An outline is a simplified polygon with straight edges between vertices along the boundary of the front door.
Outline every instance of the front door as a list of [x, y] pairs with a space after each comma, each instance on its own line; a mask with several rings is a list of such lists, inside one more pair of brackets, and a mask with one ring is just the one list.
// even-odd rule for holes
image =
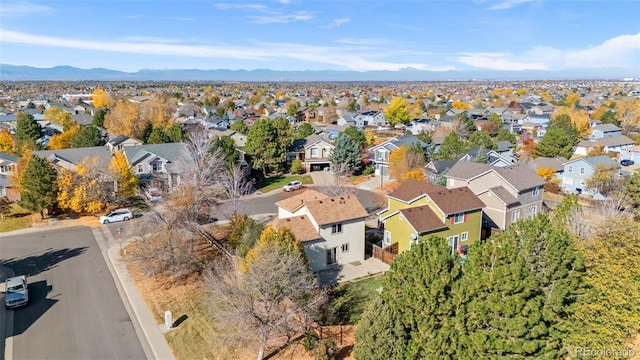
[[457, 252], [459, 241], [459, 236], [457, 235], [453, 235], [455, 236], [450, 236], [448, 239], [448, 243], [450, 247], [451, 245], [452, 250], [452, 254], [454, 254]]
[[326, 252], [326, 265], [330, 265], [338, 263], [337, 262], [337, 247], [333, 247], [335, 248], [327, 249]]

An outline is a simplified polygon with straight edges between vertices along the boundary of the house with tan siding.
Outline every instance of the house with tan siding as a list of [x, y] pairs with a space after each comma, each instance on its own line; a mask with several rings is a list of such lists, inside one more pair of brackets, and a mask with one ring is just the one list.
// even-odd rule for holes
[[455, 164], [446, 174], [447, 181], [446, 188], [453, 189], [467, 186], [485, 205], [484, 211], [485, 221], [488, 226], [505, 230], [514, 222], [522, 218], [533, 217], [542, 210], [543, 196], [545, 181], [536, 174], [536, 172], [524, 166], [516, 165], [504, 167], [496, 167], [487, 164], [461, 161]]
[[315, 272], [358, 261], [364, 261], [365, 243], [365, 219], [368, 214], [355, 195], [330, 196], [311, 189], [306, 189], [295, 196], [276, 202], [278, 209], [278, 219], [272, 224], [277, 228], [283, 227], [291, 230], [296, 239], [301, 243], [307, 257], [310, 261], [310, 267]]

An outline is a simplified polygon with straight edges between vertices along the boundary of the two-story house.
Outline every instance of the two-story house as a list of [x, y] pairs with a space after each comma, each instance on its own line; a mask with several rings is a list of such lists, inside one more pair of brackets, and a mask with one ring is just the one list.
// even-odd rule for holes
[[195, 165], [193, 159], [190, 155], [187, 147], [185, 143], [166, 143], [164, 144], [151, 144], [135, 146], [124, 146], [123, 151], [125, 156], [134, 173], [138, 177], [140, 185], [143, 185], [154, 179], [163, 181], [168, 188], [174, 187], [180, 184], [183, 175], [193, 170]]
[[374, 146], [369, 149], [369, 160], [374, 164], [375, 174], [377, 175], [388, 176], [388, 163], [390, 152], [404, 145], [408, 147], [416, 143], [420, 144], [423, 149], [427, 150], [430, 145], [422, 141], [413, 135], [407, 135], [390, 139], [380, 144]]
[[330, 141], [316, 134], [312, 134], [303, 139], [295, 139], [287, 154], [287, 163], [290, 164], [295, 158], [301, 161], [304, 167], [305, 171], [318, 171], [330, 167], [330, 162], [329, 157], [335, 147]]
[[294, 196], [277, 202], [278, 210], [278, 219], [274, 221], [274, 226], [290, 229], [295, 237], [302, 245], [311, 267], [314, 272], [345, 264], [364, 260], [364, 253], [365, 219], [368, 214], [357, 198], [353, 195], [348, 195], [332, 197], [314, 190], [308, 189]]
[[383, 247], [395, 249], [396, 242], [398, 254], [409, 249], [412, 245], [431, 236], [438, 236], [448, 239], [453, 252], [462, 246], [469, 245], [481, 239], [482, 216], [483, 202], [466, 187], [450, 189], [425, 182], [413, 180], [407, 180], [387, 196], [387, 208], [379, 213], [379, 220], [384, 226]]
[[446, 174], [447, 182], [447, 188], [454, 189], [460, 187], [469, 187], [474, 194], [485, 204], [484, 213], [487, 226], [504, 230], [520, 218], [533, 217], [542, 210], [543, 196], [545, 181], [532, 170], [523, 166], [515, 165], [504, 167], [497, 167], [486, 164], [460, 161], [453, 166]]
[[598, 170], [610, 171], [614, 177], [619, 177], [620, 173], [621, 165], [606, 155], [600, 155], [598, 156], [576, 159], [564, 163], [564, 169], [562, 178], [561, 189], [567, 193], [573, 193], [591, 195], [594, 199], [599, 200], [606, 199], [606, 196], [597, 189], [589, 188], [587, 184], [588, 179], [594, 175]]
[[16, 169], [19, 158], [15, 156], [6, 153], [0, 152], [0, 198], [5, 196], [12, 200], [16, 200], [20, 197], [18, 192], [12, 189], [9, 177]]
[[607, 137], [618, 136], [622, 135], [622, 129], [617, 126], [613, 124], [608, 123], [606, 124], [598, 124], [592, 127], [592, 131], [589, 139], [601, 139]]

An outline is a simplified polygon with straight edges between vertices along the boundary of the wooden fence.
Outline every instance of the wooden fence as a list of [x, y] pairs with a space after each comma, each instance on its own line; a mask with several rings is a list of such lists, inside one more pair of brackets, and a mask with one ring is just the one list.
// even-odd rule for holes
[[387, 264], [391, 264], [397, 255], [398, 251], [398, 243], [395, 243], [390, 246], [383, 248], [376, 245], [372, 246], [373, 253], [373, 257], [382, 261]]

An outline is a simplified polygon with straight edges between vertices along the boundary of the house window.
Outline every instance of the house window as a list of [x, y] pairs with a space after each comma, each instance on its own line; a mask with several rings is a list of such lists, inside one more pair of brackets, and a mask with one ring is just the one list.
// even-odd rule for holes
[[333, 224], [332, 227], [332, 234], [341, 233], [342, 233], [342, 224], [340, 223], [336, 224]]
[[540, 188], [536, 187], [534, 190], [532, 195], [534, 196], [532, 197], [537, 197], [540, 193]]
[[349, 250], [349, 243], [346, 243], [341, 245], [341, 252], [348, 252]]
[[311, 148], [310, 151], [310, 156], [313, 158], [317, 158], [318, 156], [318, 148]]
[[530, 206], [529, 209], [529, 215], [530, 217], [534, 217], [536, 214], [537, 210], [537, 206]]
[[457, 224], [462, 223], [465, 221], [465, 214], [463, 213], [456, 213], [458, 214], [454, 214], [453, 219], [453, 224]]
[[463, 242], [468, 240], [468, 232], [463, 232], [461, 235], [461, 241]]
[[512, 217], [511, 221], [514, 222], [518, 220], [519, 218], [519, 210], [516, 210], [512, 212]]
[[459, 238], [458, 235], [453, 235], [455, 236], [450, 236], [448, 239], [448, 243], [452, 250], [451, 255], [455, 254], [457, 250], [459, 242]]
[[144, 167], [143, 164], [138, 164], [137, 167], [137, 171], [138, 173], [142, 173], [144, 171]]
[[153, 163], [152, 166], [152, 168], [154, 172], [158, 172], [162, 171], [162, 163]]
[[572, 165], [569, 165], [567, 169], [568, 174], [569, 173], [572, 173]]
[[335, 248], [327, 249], [326, 252], [326, 265], [331, 265], [337, 263], [337, 247], [333, 247]]
[[582, 179], [581, 181], [580, 179], [580, 184], [581, 186], [585, 186], [586, 184], [584, 179]]
[[391, 232], [387, 230], [385, 230], [384, 235], [384, 242], [386, 245], [390, 245], [391, 243]]
[[583, 175], [585, 174], [585, 168], [581, 167], [580, 170], [580, 174]]

